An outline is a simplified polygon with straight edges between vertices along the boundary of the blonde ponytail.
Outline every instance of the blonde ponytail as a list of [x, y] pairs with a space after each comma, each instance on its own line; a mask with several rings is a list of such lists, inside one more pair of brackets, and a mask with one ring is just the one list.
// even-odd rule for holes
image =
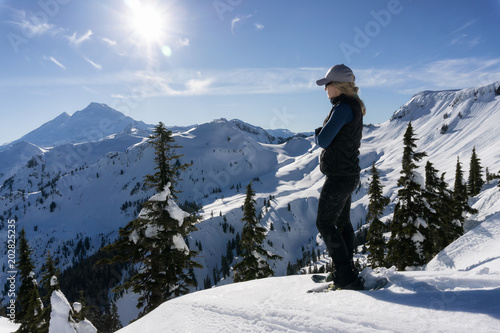
[[345, 94], [345, 95], [356, 99], [360, 106], [363, 116], [367, 115], [366, 114], [366, 108], [364, 103], [360, 98], [358, 95], [359, 88], [357, 86], [356, 87], [354, 82], [338, 82], [334, 81], [333, 83], [341, 93]]

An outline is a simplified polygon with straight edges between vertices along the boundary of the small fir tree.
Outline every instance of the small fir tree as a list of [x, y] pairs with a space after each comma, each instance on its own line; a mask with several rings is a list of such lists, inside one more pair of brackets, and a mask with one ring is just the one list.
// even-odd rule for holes
[[480, 161], [476, 153], [475, 147], [474, 146], [472, 153], [470, 162], [470, 166], [468, 182], [468, 192], [471, 196], [475, 196], [481, 192], [481, 188], [484, 184], [484, 180], [482, 178], [482, 169]]
[[429, 261], [456, 238], [457, 230], [458, 225], [454, 219], [453, 202], [452, 194], [447, 188], [447, 184], [444, 179], [444, 172], [439, 178], [437, 174], [438, 172], [434, 167], [430, 161], [428, 161], [425, 168], [426, 172], [426, 179], [424, 196], [429, 207], [425, 210], [426, 214], [426, 221], [428, 222], [429, 240], [424, 250], [426, 261]]
[[463, 173], [460, 161], [457, 156], [457, 160], [455, 176], [454, 189], [452, 193], [453, 204], [454, 219], [459, 225], [456, 233], [454, 238], [457, 238], [463, 234], [463, 224], [465, 220], [465, 214], [474, 214], [478, 211], [469, 206], [468, 202], [469, 198], [467, 187], [463, 177]]
[[115, 303], [112, 303], [111, 306], [106, 306], [105, 315], [104, 313], [103, 320], [103, 326], [102, 331], [107, 332], [115, 332], [122, 328], [123, 326], [121, 323], [118, 313], [118, 309]]
[[404, 145], [401, 176], [397, 184], [402, 187], [398, 192], [398, 201], [395, 206], [394, 213], [394, 217], [391, 226], [391, 237], [388, 243], [388, 259], [390, 264], [396, 266], [398, 270], [405, 270], [407, 266], [415, 266], [422, 265], [425, 261], [423, 246], [427, 232], [426, 230], [427, 224], [423, 217], [423, 212], [425, 204], [422, 194], [422, 176], [416, 171], [417, 167], [416, 163], [426, 156], [426, 152], [415, 152], [417, 138], [415, 138], [412, 126], [410, 122], [404, 135]]
[[167, 131], [161, 121], [151, 138], [151, 142], [155, 150], [155, 174], [145, 176], [146, 184], [159, 192], [144, 203], [138, 218], [130, 222], [119, 231], [120, 237], [116, 242], [104, 248], [105, 251], [113, 251], [117, 253], [111, 262], [125, 262], [134, 265], [138, 265], [138, 272], [114, 290], [118, 292], [127, 288], [141, 295], [138, 300], [137, 307], [144, 308], [140, 315], [146, 314], [167, 300], [188, 293], [190, 287], [197, 285], [194, 276], [188, 272], [192, 267], [202, 267], [193, 260], [196, 252], [190, 250], [185, 241], [189, 234], [196, 229], [195, 224], [200, 219], [181, 210], [174, 201], [175, 191], [173, 185], [177, 183], [178, 171], [188, 167], [171, 161], [178, 160], [182, 155], [177, 155], [174, 150], [181, 147], [173, 144], [174, 140], [171, 131]]
[[369, 186], [368, 193], [370, 197], [369, 201], [367, 217], [366, 218], [367, 222], [371, 222], [368, 230], [367, 239], [369, 255], [368, 256], [368, 261], [372, 267], [379, 267], [385, 265], [385, 248], [386, 246], [383, 234], [385, 231], [385, 224], [380, 221], [380, 219], [386, 206], [390, 203], [390, 198], [383, 196], [382, 187], [378, 170], [376, 169], [374, 161], [371, 170], [372, 180]]
[[453, 196], [455, 202], [467, 202], [469, 197], [468, 196], [467, 186], [464, 181], [463, 177], [463, 173], [459, 157], [457, 157], [456, 169], [455, 174], [455, 178]]
[[49, 251], [46, 256], [46, 261], [44, 266], [42, 269], [43, 273], [41, 283], [44, 293], [43, 300], [45, 304], [42, 315], [43, 319], [42, 325], [38, 333], [45, 333], [49, 331], [49, 326], [51, 310], [52, 308], [50, 303], [50, 299], [53, 291], [60, 290], [58, 278], [60, 274], [60, 270], [56, 267], [55, 263], [52, 258]]
[[254, 198], [255, 194], [250, 183], [247, 187], [246, 196], [243, 207], [243, 216], [242, 220], [245, 224], [242, 231], [240, 245], [243, 259], [233, 267], [235, 272], [234, 279], [235, 282], [247, 281], [272, 276], [274, 276], [274, 272], [268, 264], [268, 260], [277, 260], [282, 258], [277, 255], [270, 254], [263, 248], [263, 244], [266, 237], [266, 229], [262, 227], [256, 217], [255, 201]]
[[16, 321], [21, 324], [17, 332], [22, 333], [27, 333], [36, 332], [41, 328], [43, 321], [42, 315], [43, 309], [43, 304], [39, 295], [37, 282], [35, 278], [34, 267], [31, 257], [32, 251], [29, 245], [24, 228], [23, 227], [19, 235], [19, 254], [17, 266], [18, 267], [21, 284], [19, 290], [17, 301], [20, 310], [16, 312]]
[[176, 193], [179, 193], [175, 188], [179, 180], [179, 174], [191, 165], [189, 164], [181, 164], [179, 159], [183, 156], [176, 153], [182, 146], [176, 145], [174, 137], [172, 135], [172, 131], [166, 129], [165, 125], [161, 122], [154, 129], [149, 142], [153, 147], [155, 151], [155, 157], [154, 159], [156, 172], [152, 175], [145, 175], [145, 183], [148, 187], [153, 188], [159, 193], [164, 191], [167, 186], [173, 198], [177, 200]]

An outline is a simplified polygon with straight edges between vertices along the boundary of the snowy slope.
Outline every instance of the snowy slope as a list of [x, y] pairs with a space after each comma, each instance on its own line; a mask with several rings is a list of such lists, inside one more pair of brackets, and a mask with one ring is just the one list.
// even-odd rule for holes
[[43, 153], [43, 150], [35, 145], [25, 141], [21, 141], [12, 145], [10, 149], [4, 151], [0, 151], [0, 175], [3, 177], [9, 177], [17, 172], [19, 168], [26, 164], [33, 156], [38, 155]]
[[462, 237], [451, 244], [431, 261], [427, 264], [426, 269], [436, 271], [453, 271], [453, 270], [466, 271], [474, 270], [480, 274], [488, 274], [490, 265], [495, 269], [500, 263], [500, 243], [496, 235], [500, 234], [500, 191], [493, 183], [491, 186], [476, 197], [474, 207], [480, 211], [475, 217], [480, 224], [471, 230], [466, 237]]
[[[437, 256], [425, 271], [399, 272], [384, 269], [376, 273], [366, 269], [362, 274], [368, 279], [381, 276], [387, 277], [390, 282], [384, 289], [377, 291], [341, 291], [319, 294], [307, 294], [307, 290], [315, 286], [307, 275], [272, 278], [228, 285], [197, 292], [166, 302], [146, 316], [118, 331], [122, 333], [151, 332], [309, 332], [497, 332], [500, 324], [500, 256], [500, 216], [496, 213], [495, 217], [490, 218], [463, 236]], [[445, 271], [439, 270], [443, 264], [449, 268]], [[468, 262], [466, 268], [461, 268], [464, 261]], [[491, 252], [496, 252], [496, 258], [491, 257]]]
[[[489, 167], [491, 172], [498, 172], [500, 168], [500, 156], [497, 152], [497, 144], [500, 138], [497, 126], [500, 121], [500, 96], [495, 95], [495, 89], [499, 86], [500, 81], [486, 86], [456, 91], [441, 91], [435, 92], [425, 91], [415, 95], [411, 100], [395, 112], [391, 120], [365, 132], [361, 150], [365, 158], [362, 162], [362, 168], [368, 168], [370, 163], [374, 160], [388, 179], [398, 179], [399, 175], [403, 145], [403, 133], [411, 120], [417, 139], [417, 151], [425, 151], [428, 155], [420, 165], [424, 166], [426, 160], [430, 160], [439, 171], [446, 172], [446, 180], [451, 184], [454, 179], [454, 175], [457, 156], [463, 164], [463, 170], [467, 171], [472, 149], [476, 146], [476, 151], [481, 160], [483, 167]], [[444, 124], [449, 128], [444, 134], [441, 133]], [[391, 188], [386, 188], [387, 193], [393, 192]]]

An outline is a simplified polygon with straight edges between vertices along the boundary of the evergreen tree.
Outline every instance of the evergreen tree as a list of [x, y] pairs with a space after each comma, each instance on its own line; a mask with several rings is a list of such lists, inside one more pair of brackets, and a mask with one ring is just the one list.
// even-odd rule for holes
[[159, 193], [164, 191], [167, 185], [173, 198], [177, 200], [175, 186], [179, 180], [179, 173], [189, 167], [189, 164], [181, 164], [179, 159], [183, 156], [176, 153], [177, 150], [183, 147], [176, 144], [171, 131], [166, 129], [165, 125], [161, 122], [154, 129], [149, 142], [154, 147], [155, 153], [155, 157], [154, 159], [156, 172], [152, 175], [145, 175], [145, 184], [151, 188], [153, 188]]
[[469, 198], [468, 193], [467, 186], [464, 181], [463, 177], [463, 173], [460, 161], [457, 156], [457, 160], [455, 176], [454, 189], [452, 193], [452, 197], [453, 201], [452, 203], [454, 215], [454, 219], [457, 224], [457, 228], [455, 236], [454, 234], [455, 239], [463, 234], [463, 224], [465, 220], [465, 213], [474, 214], [478, 211], [469, 206], [468, 202]]
[[424, 250], [426, 261], [430, 261], [433, 257], [459, 236], [456, 235], [460, 233], [461, 224], [455, 220], [455, 216], [452, 193], [447, 188], [448, 186], [444, 179], [444, 172], [439, 178], [437, 175], [438, 171], [433, 167], [432, 163], [428, 161], [425, 168], [426, 172], [426, 179], [424, 196], [429, 206], [425, 211], [427, 213], [425, 218], [428, 224], [429, 238], [430, 243], [426, 246]]
[[265, 228], [261, 227], [256, 217], [255, 201], [254, 198], [255, 194], [250, 183], [247, 187], [246, 196], [243, 207], [243, 216], [242, 220], [245, 224], [242, 231], [240, 244], [243, 258], [241, 262], [237, 263], [234, 267], [235, 274], [234, 279], [235, 282], [245, 281], [274, 276], [274, 272], [270, 267], [267, 260], [273, 260], [282, 259], [277, 255], [271, 255], [262, 247], [266, 236], [266, 232]]
[[426, 229], [427, 225], [422, 216], [425, 204], [422, 194], [422, 176], [416, 171], [417, 167], [416, 163], [426, 156], [426, 152], [415, 152], [417, 138], [415, 138], [412, 126], [410, 122], [404, 135], [404, 145], [401, 176], [397, 184], [402, 187], [398, 192], [398, 200], [395, 206], [393, 221], [391, 225], [391, 237], [388, 243], [388, 259], [390, 264], [396, 266], [398, 270], [404, 270], [408, 266], [414, 266], [424, 264], [424, 258], [423, 245], [427, 233]]
[[468, 194], [467, 187], [464, 181], [463, 177], [463, 173], [459, 157], [457, 157], [457, 162], [456, 167], [455, 178], [453, 196], [455, 202], [459, 202], [463, 203], [468, 201]]
[[56, 266], [51, 256], [49, 251], [46, 256], [46, 261], [44, 266], [42, 269], [43, 273], [41, 283], [44, 293], [43, 300], [45, 304], [42, 315], [43, 319], [42, 325], [38, 333], [46, 333], [49, 329], [50, 315], [52, 307], [51, 308], [50, 300], [53, 290], [60, 290], [58, 278], [60, 274], [60, 270]]
[[379, 267], [384, 265], [385, 261], [385, 240], [383, 234], [385, 231], [385, 224], [380, 221], [380, 219], [386, 206], [390, 203], [390, 198], [383, 196], [379, 173], [375, 166], [375, 162], [374, 162], [371, 169], [372, 180], [369, 186], [368, 193], [370, 197], [369, 201], [367, 217], [366, 218], [367, 222], [371, 222], [368, 230], [367, 239], [369, 255], [368, 256], [368, 260], [372, 267]]
[[21, 325], [17, 332], [26, 333], [37, 332], [42, 325], [43, 317], [42, 319], [43, 304], [39, 295], [37, 282], [35, 278], [34, 267], [31, 257], [32, 251], [27, 240], [25, 231], [23, 227], [19, 235], [19, 254], [17, 266], [19, 270], [19, 274], [21, 283], [18, 294], [17, 303], [19, 306], [19, 311], [17, 311], [16, 321], [20, 323]]
[[181, 146], [173, 145], [174, 139], [161, 122], [155, 129], [151, 138], [156, 154], [155, 160], [156, 168], [155, 174], [145, 176], [146, 184], [159, 192], [144, 203], [138, 218], [130, 222], [119, 231], [120, 238], [114, 243], [104, 248], [105, 251], [114, 251], [118, 254], [113, 258], [112, 262], [125, 262], [138, 267], [136, 274], [130, 277], [121, 285], [117, 287], [115, 291], [129, 289], [141, 295], [138, 300], [137, 308], [144, 308], [141, 315], [146, 314], [167, 300], [188, 293], [189, 287], [197, 285], [193, 275], [189, 273], [189, 269], [195, 267], [202, 267], [193, 260], [196, 252], [190, 251], [185, 241], [189, 234], [196, 229], [195, 224], [200, 219], [181, 210], [174, 201], [175, 195], [173, 185], [177, 182], [178, 172], [188, 166], [178, 163], [174, 166], [171, 161], [182, 157], [173, 151]]
[[84, 293], [81, 289], [79, 292], [80, 296], [78, 302], [74, 302], [73, 304], [73, 308], [74, 312], [72, 318], [73, 316], [74, 321], [78, 323], [86, 318], [89, 311], [89, 307], [87, 306], [87, 302], [85, 298]]
[[115, 332], [122, 328], [123, 327], [119, 318], [118, 311], [117, 307], [115, 303], [112, 303], [111, 306], [106, 306], [106, 308], [105, 313], [103, 317], [103, 321], [101, 331], [106, 332]]
[[482, 178], [482, 169], [480, 161], [476, 154], [475, 148], [474, 146], [472, 153], [470, 162], [470, 166], [468, 182], [468, 192], [470, 196], [474, 196], [480, 193], [481, 188], [484, 184], [484, 180]]

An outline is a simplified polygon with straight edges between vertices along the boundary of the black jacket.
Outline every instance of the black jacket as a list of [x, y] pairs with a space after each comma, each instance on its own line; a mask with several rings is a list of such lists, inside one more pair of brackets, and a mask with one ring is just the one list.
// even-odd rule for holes
[[324, 124], [326, 124], [330, 118], [336, 107], [342, 103], [349, 105], [353, 113], [353, 120], [342, 127], [333, 140], [321, 154], [320, 159], [320, 168], [323, 174], [330, 176], [343, 176], [356, 175], [360, 173], [359, 160], [359, 150], [361, 142], [363, 125], [363, 115], [359, 103], [354, 99], [343, 94], [331, 100], [333, 106], [328, 116], [325, 120]]

